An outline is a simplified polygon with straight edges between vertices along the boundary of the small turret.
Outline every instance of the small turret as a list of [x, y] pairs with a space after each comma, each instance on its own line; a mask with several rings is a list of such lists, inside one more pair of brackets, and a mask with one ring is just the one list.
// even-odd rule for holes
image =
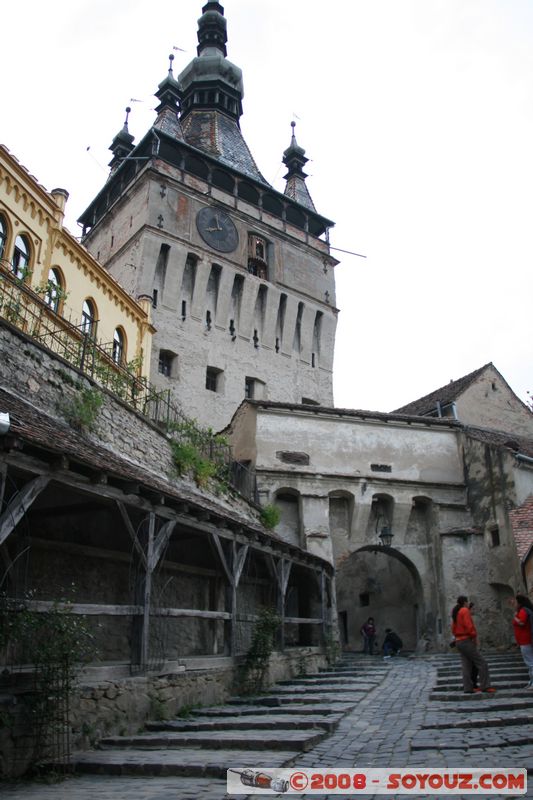
[[292, 131], [291, 141], [289, 147], [284, 151], [283, 158], [283, 162], [287, 168], [287, 173], [284, 177], [287, 182], [284, 194], [309, 209], [316, 211], [314, 204], [312, 200], [305, 182], [307, 176], [303, 169], [308, 160], [305, 156], [305, 150], [301, 147], [297, 143], [294, 131], [296, 124], [293, 120], [291, 123]]
[[128, 118], [132, 108], [126, 107], [126, 116], [123, 127], [114, 138], [110, 147], [113, 157], [109, 164], [111, 170], [110, 174], [113, 174], [122, 162], [131, 152], [134, 148], [134, 137], [129, 133], [128, 126]]
[[179, 116], [181, 101], [181, 93], [178, 82], [174, 77], [173, 70], [173, 65], [174, 55], [169, 54], [169, 67], [167, 76], [161, 82], [155, 95], [160, 100], [159, 104], [155, 109], [158, 115], [153, 127], [183, 141], [183, 134], [181, 126], [179, 122]]

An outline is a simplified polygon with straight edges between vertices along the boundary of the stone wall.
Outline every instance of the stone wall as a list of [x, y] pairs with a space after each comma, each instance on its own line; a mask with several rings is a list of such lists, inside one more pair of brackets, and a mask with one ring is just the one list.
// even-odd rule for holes
[[[147, 721], [170, 719], [178, 715], [186, 716], [196, 709], [226, 702], [236, 691], [233, 659], [228, 658], [193, 660], [176, 671], [176, 667], [168, 666], [163, 673], [136, 677], [122, 674], [120, 668], [90, 668], [81, 676], [79, 688], [75, 692], [71, 705], [71, 744], [73, 749], [85, 749], [95, 745], [104, 736], [136, 734]], [[20, 776], [26, 771], [32, 752], [32, 735], [24, 715], [23, 694], [15, 694], [7, 685], [4, 677], [4, 684], [0, 683], [0, 715], [10, 724], [0, 727], [0, 778]], [[271, 658], [266, 685], [307, 672], [314, 672], [326, 664], [324, 657], [315, 648], [299, 648], [285, 653], [274, 653]]]

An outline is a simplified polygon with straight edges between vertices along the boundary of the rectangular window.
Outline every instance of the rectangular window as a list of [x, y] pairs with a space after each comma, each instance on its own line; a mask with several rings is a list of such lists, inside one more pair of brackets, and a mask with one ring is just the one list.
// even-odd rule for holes
[[250, 399], [254, 399], [254, 390], [255, 382], [253, 378], [245, 377], [245, 398]]
[[158, 372], [163, 375], [167, 377], [171, 377], [173, 372], [173, 366], [175, 357], [176, 358], [175, 354], [169, 351], [165, 350], [159, 350], [158, 368]]
[[360, 606], [369, 606], [370, 602], [370, 598], [368, 593], [361, 593], [360, 595], [359, 593]]
[[219, 388], [219, 378], [221, 371], [215, 368], [211, 367], [207, 367], [206, 372], [206, 389], [210, 391], [217, 392]]
[[496, 547], [500, 545], [500, 536], [498, 527], [494, 527], [496, 528], [491, 529], [490, 533], [491, 539], [491, 545], [492, 547]]

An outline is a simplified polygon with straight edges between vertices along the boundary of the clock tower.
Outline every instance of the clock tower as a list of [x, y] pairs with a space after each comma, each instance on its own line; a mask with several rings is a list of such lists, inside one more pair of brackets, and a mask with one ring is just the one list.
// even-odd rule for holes
[[136, 146], [128, 128], [128, 119], [113, 141], [109, 180], [81, 217], [85, 245], [135, 298], [151, 298], [154, 328], [151, 381], [160, 389], [169, 391], [187, 415], [217, 430], [227, 425], [243, 398], [332, 406], [332, 367], [337, 311], [335, 307], [334, 260], [329, 251], [328, 232], [333, 223], [316, 211], [305, 181], [305, 152], [296, 141], [294, 127], [283, 161], [287, 169], [284, 193], [273, 188], [261, 174], [240, 130], [243, 93], [242, 71], [227, 59], [226, 19], [220, 2], [207, 2], [198, 21], [198, 54], [176, 79], [173, 70], [173, 57], [156, 93], [158, 102], [154, 124]]

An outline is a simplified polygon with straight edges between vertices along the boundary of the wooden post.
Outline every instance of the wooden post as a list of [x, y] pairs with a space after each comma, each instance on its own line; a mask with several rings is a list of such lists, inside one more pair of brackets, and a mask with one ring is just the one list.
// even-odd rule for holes
[[154, 553], [155, 514], [152, 511], [149, 516], [149, 523], [147, 553], [144, 584], [143, 623], [141, 641], [141, 665], [144, 671], [147, 669], [149, 658], [150, 609], [151, 601], [151, 593]]

